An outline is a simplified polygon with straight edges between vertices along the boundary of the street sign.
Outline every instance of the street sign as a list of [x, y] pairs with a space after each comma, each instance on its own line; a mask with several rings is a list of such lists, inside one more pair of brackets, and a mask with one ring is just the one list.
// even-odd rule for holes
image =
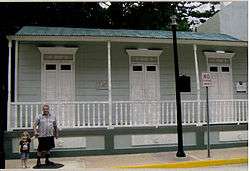
[[211, 73], [207, 72], [203, 72], [202, 75], [202, 86], [205, 87], [211, 87], [212, 85]]

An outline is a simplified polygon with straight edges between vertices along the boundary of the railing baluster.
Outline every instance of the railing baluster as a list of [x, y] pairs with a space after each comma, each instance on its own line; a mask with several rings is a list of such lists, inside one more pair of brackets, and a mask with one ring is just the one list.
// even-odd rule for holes
[[186, 102], [183, 102], [183, 123], [186, 124], [186, 115], [187, 117], [186, 110]]
[[245, 112], [246, 118], [245, 117], [247, 123], [248, 119], [248, 101], [245, 101], [246, 105], [246, 114]]
[[166, 122], [167, 126], [169, 123], [169, 117], [170, 113], [169, 110], [169, 102], [166, 102], [166, 113], [165, 111]]
[[121, 119], [120, 123], [121, 121], [120, 125], [121, 125], [125, 124], [123, 122], [123, 114], [122, 107], [122, 103], [120, 103], [120, 121]]
[[160, 124], [162, 124], [163, 126], [164, 122], [164, 102], [160, 102], [161, 108], [161, 120]]
[[24, 117], [25, 121], [25, 126], [27, 129], [28, 125], [28, 107], [29, 106], [25, 105], [25, 119]]
[[93, 115], [92, 113], [93, 126], [96, 126], [96, 115], [95, 108], [95, 104], [92, 104], [92, 111]]
[[24, 127], [23, 126], [23, 105], [21, 103], [20, 108], [20, 128]]
[[87, 106], [87, 111], [88, 121], [87, 125], [88, 124], [89, 127], [90, 125], [90, 107], [88, 103]]
[[98, 102], [97, 107], [97, 114], [98, 126], [102, 125], [101, 124], [100, 121], [101, 123], [100, 116], [100, 104]]
[[245, 104], [243, 100], [242, 102], [242, 122], [246, 121], [245, 120], [245, 105], [243, 104]]
[[127, 103], [123, 104], [125, 105], [125, 125], [128, 125], [128, 107]]
[[234, 108], [233, 112], [234, 110], [233, 115], [233, 122], [237, 122], [237, 106], [236, 102], [238, 102], [234, 100], [233, 102], [234, 106]]
[[80, 124], [80, 105], [81, 104], [77, 103], [77, 124], [76, 124], [79, 128]]
[[171, 110], [170, 108], [171, 112], [170, 119], [170, 124], [174, 124], [174, 105], [175, 104], [171, 103]]
[[105, 106], [107, 104], [103, 103], [102, 106], [103, 104], [103, 126], [106, 126], [106, 119]]
[[16, 104], [14, 104], [14, 128], [18, 128], [17, 127], [18, 113], [17, 108], [18, 105]]
[[206, 107], [206, 102], [203, 101], [203, 121], [201, 122], [205, 123], [206, 121], [206, 109], [207, 105]]
[[30, 117], [31, 115], [30, 120], [30, 126], [32, 129], [33, 121], [33, 116], [34, 118], [33, 114], [34, 116], [33, 105], [32, 103], [30, 107], [31, 107], [31, 113]]
[[85, 103], [83, 103], [82, 106], [82, 112], [83, 110], [82, 115], [82, 122], [84, 128], [86, 126], [86, 122], [85, 117], [86, 119], [85, 112]]
[[118, 105], [119, 104], [115, 103], [115, 121], [116, 125], [115, 123], [116, 127], [118, 124]]
[[131, 102], [129, 103], [130, 109], [129, 116], [130, 116], [129, 120], [129, 124], [132, 125], [133, 125], [133, 119], [132, 115], [133, 117], [132, 111], [133, 111]]
[[[192, 102], [192, 123], [195, 123], [195, 119], [196, 121], [195, 116], [195, 102]], [[197, 111], [198, 111], [198, 110], [197, 109]]]
[[191, 102], [187, 102], [188, 110], [187, 108], [188, 114], [188, 122], [190, 125], [191, 121]]
[[238, 104], [239, 106], [239, 122], [243, 121], [242, 120], [242, 119], [241, 115], [242, 114], [241, 110], [242, 112], [241, 107], [241, 102], [240, 100]]
[[65, 127], [65, 104], [64, 103], [60, 104], [62, 105], [62, 126]]

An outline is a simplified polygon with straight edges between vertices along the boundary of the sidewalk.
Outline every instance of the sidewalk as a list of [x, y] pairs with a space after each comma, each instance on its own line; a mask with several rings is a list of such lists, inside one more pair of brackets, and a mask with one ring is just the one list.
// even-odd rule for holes
[[[222, 160], [220, 159], [228, 160], [234, 158], [248, 158], [248, 147], [242, 147], [238, 148], [213, 149], [211, 149], [211, 158], [207, 158], [207, 150], [195, 150], [185, 151], [187, 157], [183, 158], [175, 158], [176, 151], [170, 152], [149, 153], [137, 154], [113, 155], [86, 156], [76, 157], [53, 158], [50, 160], [66, 165], [58, 170], [76, 170], [86, 168], [103, 168], [103, 170], [114, 168], [121, 166], [136, 166], [140, 165], [161, 164], [181, 162], [191, 161], [214, 160]], [[20, 169], [20, 160], [6, 160], [6, 169]], [[35, 159], [29, 159], [29, 166], [32, 167], [35, 165], [36, 161]], [[29, 170], [28, 168], [24, 170]]]

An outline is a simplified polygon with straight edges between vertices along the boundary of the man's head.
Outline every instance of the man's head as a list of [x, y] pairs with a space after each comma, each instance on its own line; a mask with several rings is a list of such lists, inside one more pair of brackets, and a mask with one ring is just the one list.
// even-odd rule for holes
[[43, 114], [47, 114], [45, 115], [49, 114], [49, 105], [45, 104], [44, 106], [43, 104]]

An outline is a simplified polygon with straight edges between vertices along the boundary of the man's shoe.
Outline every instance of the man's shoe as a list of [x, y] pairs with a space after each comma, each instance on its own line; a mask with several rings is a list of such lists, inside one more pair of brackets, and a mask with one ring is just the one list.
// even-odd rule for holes
[[45, 164], [48, 165], [55, 165], [55, 163], [48, 160], [49, 161], [45, 161]]

